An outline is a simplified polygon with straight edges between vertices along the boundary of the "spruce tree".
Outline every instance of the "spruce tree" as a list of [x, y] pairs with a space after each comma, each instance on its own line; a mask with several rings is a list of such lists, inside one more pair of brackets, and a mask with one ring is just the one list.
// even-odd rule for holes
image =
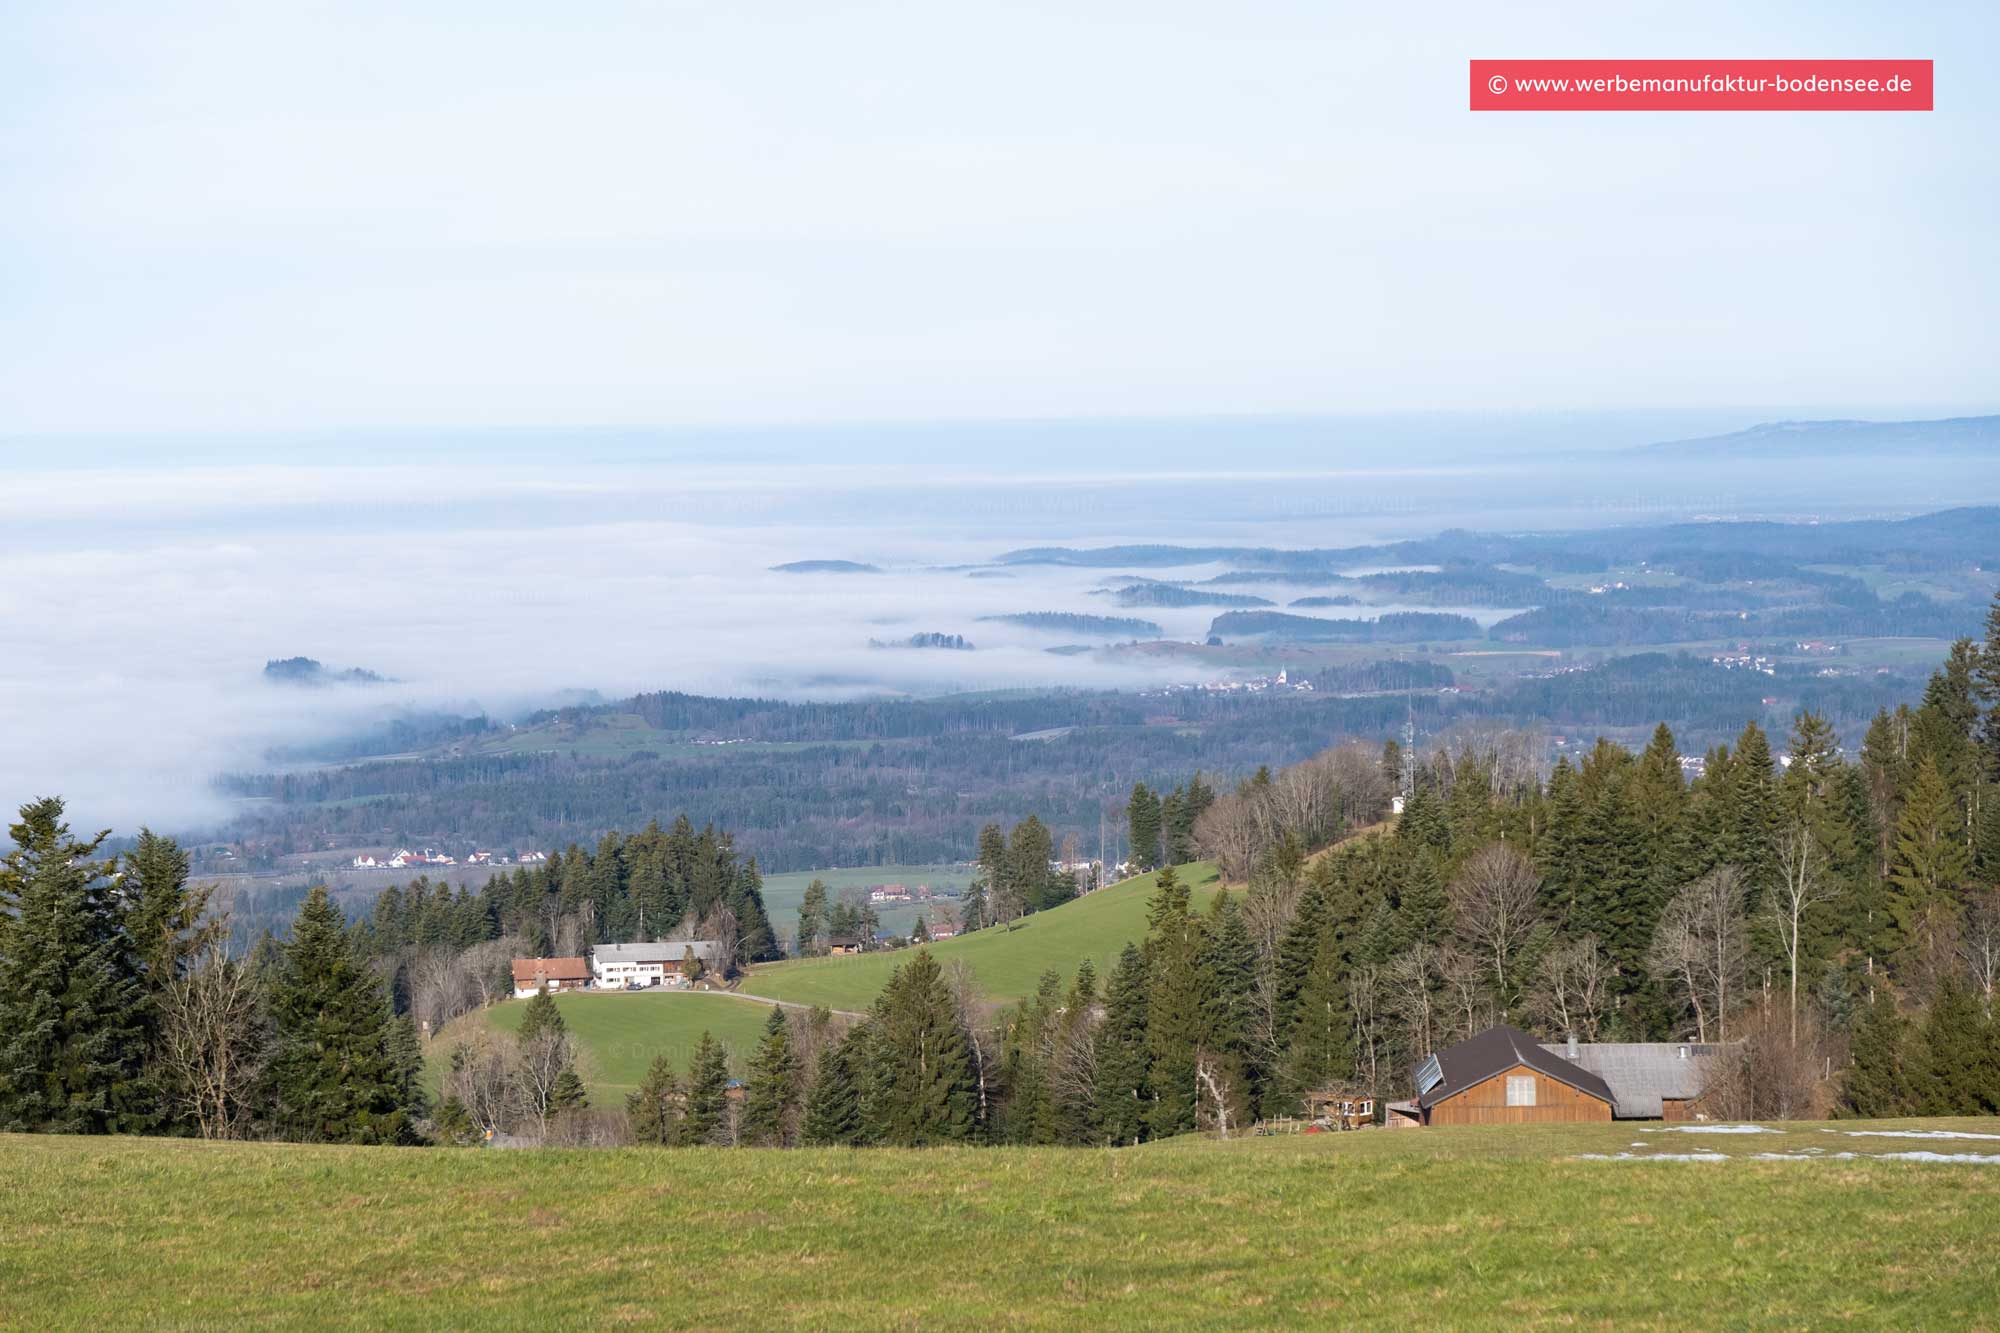
[[0, 1130], [72, 1133], [136, 1132], [153, 1122], [153, 1096], [142, 1074], [146, 1051], [142, 986], [112, 891], [112, 864], [94, 859], [104, 834], [84, 842], [71, 836], [60, 799], [48, 798], [25, 805], [10, 832], [15, 847], [0, 863]]
[[1107, 982], [1104, 1017], [1095, 1034], [1097, 1118], [1104, 1141], [1114, 1146], [1134, 1144], [1145, 1138], [1149, 1122], [1149, 1058], [1146, 1040], [1148, 979], [1145, 960], [1137, 945], [1127, 942]]
[[1853, 1029], [1850, 1044], [1850, 1063], [1843, 1090], [1844, 1107], [1853, 1114], [1865, 1118], [1886, 1118], [1911, 1114], [1912, 1094], [1906, 1067], [1907, 1021], [1898, 1013], [1891, 997], [1880, 993], [1873, 1002], [1864, 1007]]
[[1138, 871], [1152, 870], [1162, 864], [1162, 824], [1159, 798], [1143, 783], [1136, 783], [1127, 804], [1132, 867]]
[[1954, 973], [1946, 975], [1911, 1043], [1909, 1069], [1914, 1114], [1927, 1116], [1992, 1115], [2000, 1111], [2000, 1067], [1996, 1067], [1994, 1046], [1987, 1037], [1987, 1023], [1974, 996]]
[[690, 1145], [726, 1145], [732, 1141], [728, 1101], [729, 1078], [725, 1050], [705, 1029], [691, 1058], [685, 1114], [680, 1126], [680, 1143]]
[[1203, 990], [1199, 964], [1202, 930], [1188, 911], [1186, 889], [1174, 884], [1171, 896], [1164, 880], [1154, 905], [1154, 929], [1147, 941], [1147, 966], [1150, 986], [1147, 1001], [1147, 1036], [1152, 1135], [1163, 1137], [1193, 1129], [1196, 1118], [1195, 1074], [1203, 1028]]
[[750, 1063], [740, 1127], [741, 1141], [752, 1146], [788, 1147], [794, 1138], [799, 1072], [782, 1006], [774, 1005], [765, 1025], [764, 1034]]
[[322, 886], [315, 887], [299, 910], [289, 943], [284, 945], [271, 1003], [277, 1048], [267, 1072], [274, 1122], [286, 1137], [308, 1142], [355, 1143], [409, 1142], [414, 1138], [404, 1072], [394, 1044], [395, 1020], [381, 984], [354, 956], [340, 911]]
[[873, 1137], [894, 1146], [917, 1146], [962, 1141], [973, 1133], [975, 1083], [966, 1035], [959, 1022], [957, 1004], [930, 950], [920, 949], [912, 960], [896, 969], [874, 1007], [871, 1024], [874, 1029], [874, 1070], [879, 1092], [871, 1105]]
[[818, 955], [821, 939], [827, 934], [827, 887], [821, 879], [814, 878], [807, 886], [801, 902], [795, 951], [801, 957], [812, 957]]
[[666, 1147], [678, 1143], [681, 1112], [681, 1096], [679, 1082], [667, 1057], [663, 1054], [655, 1057], [637, 1090], [628, 1097], [626, 1105], [630, 1127], [636, 1143], [647, 1146]]
[[189, 889], [189, 858], [174, 840], [142, 828], [133, 850], [125, 856], [119, 888], [126, 931], [139, 968], [141, 983], [151, 1004], [185, 969], [190, 958], [217, 936], [217, 927], [202, 925], [211, 888]]
[[1324, 932], [1294, 1009], [1288, 1036], [1286, 1092], [1288, 1101], [1297, 1101], [1305, 1092], [1333, 1087], [1353, 1074], [1353, 1038], [1354, 1019], [1350, 1003], [1347, 966], [1338, 937], [1330, 928]]
[[1938, 966], [1949, 935], [1945, 925], [1959, 914], [1959, 895], [1969, 869], [1969, 855], [1959, 835], [1957, 809], [1933, 759], [1927, 755], [1917, 767], [1899, 817], [1888, 877], [1889, 941], [1906, 969], [1927, 974]]
[[858, 1144], [862, 1139], [862, 1118], [860, 1096], [852, 1060], [850, 1038], [824, 1047], [818, 1062], [816, 1076], [806, 1102], [804, 1140], [810, 1146], [846, 1146]]

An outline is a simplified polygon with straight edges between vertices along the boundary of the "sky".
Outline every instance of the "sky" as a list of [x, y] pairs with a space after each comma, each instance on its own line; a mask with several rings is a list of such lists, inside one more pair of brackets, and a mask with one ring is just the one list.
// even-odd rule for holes
[[[1791, 405], [1876, 416], [1994, 410], [2000, 211], [2000, 20], [1989, 5], [1232, 3], [613, 3], [11, 3], [0, 28], [0, 437], [91, 432], [185, 433], [1318, 413], [1604, 411]], [[1466, 61], [1477, 56], [1934, 57], [1938, 110], [1927, 114], [1475, 115], [1466, 110]]]

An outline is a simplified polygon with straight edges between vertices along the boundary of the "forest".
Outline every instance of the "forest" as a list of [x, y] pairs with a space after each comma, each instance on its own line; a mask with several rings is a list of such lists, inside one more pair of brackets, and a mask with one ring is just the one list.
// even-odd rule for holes
[[[1531, 749], [1509, 739], [1430, 758], [1352, 744], [1218, 788], [1198, 778], [1161, 792], [1139, 783], [1128, 800], [1135, 860], [1160, 865], [1144, 938], [1130, 942], [1108, 973], [1050, 971], [1033, 997], [1000, 1011], [980, 1001], [976, 977], [914, 948], [864, 1018], [774, 1008], [735, 1109], [721, 1053], [705, 1040], [685, 1076], [662, 1057], [624, 1107], [588, 1107], [562, 1020], [543, 996], [521, 1036], [452, 1050], [439, 1105], [423, 1098], [413, 1015], [490, 1001], [500, 964], [519, 947], [574, 947], [657, 920], [725, 936], [722, 970], [771, 950], [752, 863], [685, 819], [499, 879], [480, 894], [402, 890], [350, 925], [322, 889], [310, 894], [289, 937], [231, 954], [177, 846], [149, 834], [116, 862], [67, 831], [58, 800], [24, 806], [0, 880], [0, 1124], [6, 1128], [256, 1135], [338, 1141], [467, 1141], [498, 1126], [562, 1142], [1125, 1144], [1199, 1129], [1228, 1135], [1328, 1087], [1406, 1095], [1412, 1066], [1434, 1049], [1504, 1019], [1553, 1038], [1697, 1041], [1723, 1054], [1710, 1106], [1731, 1119], [2000, 1113], [2000, 597], [1983, 642], [1959, 641], [1915, 701], [1875, 715], [1851, 760], [1824, 717], [1800, 712], [1779, 756], [1756, 722], [1709, 752], [1692, 782], [1666, 726], [1637, 754], [1607, 740], [1544, 776]], [[985, 830], [975, 929], [1003, 930], [1016, 914], [1058, 906], [1046, 829]], [[1173, 865], [1194, 853], [1242, 885], [1197, 913]]]
[[[223, 791], [253, 800], [229, 831], [256, 857], [339, 845], [554, 846], [595, 840], [669, 809], [724, 828], [769, 871], [968, 860], [983, 825], [1035, 812], [1060, 838], [1074, 834], [1094, 849], [1101, 815], [1115, 820], [1132, 783], [1293, 764], [1344, 738], [1392, 735], [1413, 712], [1425, 734], [1441, 740], [1505, 728], [1574, 734], [1617, 728], [1639, 740], [1661, 719], [1697, 748], [1732, 737], [1750, 717], [1778, 727], [1795, 711], [1816, 711], [1841, 730], [1858, 733], [1878, 709], [1922, 687], [1922, 676], [1897, 671], [1824, 675], [1816, 668], [1781, 664], [1770, 673], [1729, 669], [1687, 654], [1648, 653], [1575, 669], [1476, 683], [1437, 661], [1390, 658], [1299, 666], [1293, 676], [1313, 690], [1262, 693], [1179, 690], [1146, 694], [1072, 691], [838, 703], [794, 703], [662, 693], [547, 712], [525, 720], [535, 745], [479, 750], [508, 736], [498, 724], [453, 721], [422, 755], [227, 777]], [[604, 752], [597, 743], [634, 721], [645, 728], [634, 748]], [[753, 744], [698, 744], [723, 736]]]

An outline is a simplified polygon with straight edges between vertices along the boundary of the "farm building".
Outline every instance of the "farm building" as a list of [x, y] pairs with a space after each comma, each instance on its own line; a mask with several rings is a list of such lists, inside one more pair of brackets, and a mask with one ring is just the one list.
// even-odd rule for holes
[[1509, 1124], [1612, 1120], [1615, 1096], [1602, 1078], [1552, 1053], [1530, 1035], [1508, 1025], [1498, 1025], [1433, 1055], [1417, 1070], [1418, 1107], [1425, 1125], [1462, 1124]]
[[528, 998], [545, 989], [552, 992], [582, 989], [590, 983], [591, 970], [588, 961], [580, 957], [568, 958], [513, 959], [512, 964], [513, 985], [516, 998]]
[[1544, 1043], [1514, 1027], [1499, 1025], [1435, 1054], [1418, 1069], [1416, 1109], [1423, 1124], [1536, 1123], [1622, 1119], [1692, 1120], [1715, 1064], [1717, 1046], [1665, 1043]]
[[1710, 1080], [1721, 1047], [1713, 1044], [1671, 1043], [1581, 1043], [1545, 1044], [1544, 1049], [1601, 1078], [1613, 1093], [1613, 1117], [1620, 1119], [1692, 1120], [1698, 1116], [1698, 1103]]
[[592, 949], [591, 971], [598, 987], [622, 989], [635, 982], [648, 987], [666, 984], [680, 984], [683, 978], [683, 964], [690, 956], [706, 969], [715, 966], [720, 956], [720, 945], [718, 941], [681, 939], [628, 944], [603, 944]]

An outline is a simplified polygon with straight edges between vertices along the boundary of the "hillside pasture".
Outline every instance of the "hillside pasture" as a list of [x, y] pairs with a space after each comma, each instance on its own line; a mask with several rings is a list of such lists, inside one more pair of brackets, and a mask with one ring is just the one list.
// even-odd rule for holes
[[[1032, 994], [1041, 975], [1052, 966], [1068, 978], [1085, 957], [1103, 978], [1126, 943], [1143, 937], [1156, 876], [1147, 874], [1120, 882], [1060, 906], [1022, 918], [1009, 926], [993, 927], [928, 946], [943, 965], [962, 960], [972, 968], [980, 993], [991, 1002], [1009, 1002]], [[823, 1005], [838, 1010], [865, 1011], [897, 967], [912, 955], [907, 950], [780, 962], [754, 967], [741, 983], [742, 992], [794, 1003]], [[1204, 910], [1217, 892], [1219, 876], [1213, 864], [1202, 862], [1180, 867], [1176, 873], [1191, 889], [1193, 905]]]
[[627, 1324], [691, 1327], [1399, 1327], [1805, 1328], [1835, 1325], [1972, 1328], [1995, 1326], [1993, 1240], [2000, 1210], [2000, 1121], [1780, 1126], [1782, 1133], [1686, 1133], [1628, 1123], [1359, 1133], [1218, 1142], [1191, 1138], [1126, 1150], [407, 1150], [0, 1135], [10, 1221], [0, 1232], [0, 1276], [9, 1321], [25, 1327], [279, 1325], [515, 1328]]
[[[732, 1069], [741, 1070], [762, 1032], [772, 1006], [724, 994], [656, 989], [642, 992], [570, 993], [553, 997], [567, 1027], [583, 1051], [580, 1068], [595, 1104], [619, 1103], [637, 1087], [655, 1057], [665, 1054], [678, 1074], [687, 1072], [694, 1047], [704, 1030], [712, 1033], [730, 1052]], [[473, 1016], [506, 1033], [518, 1032], [527, 1002], [508, 1000]], [[432, 1058], [441, 1060], [448, 1050], [449, 1036], [439, 1042]]]

